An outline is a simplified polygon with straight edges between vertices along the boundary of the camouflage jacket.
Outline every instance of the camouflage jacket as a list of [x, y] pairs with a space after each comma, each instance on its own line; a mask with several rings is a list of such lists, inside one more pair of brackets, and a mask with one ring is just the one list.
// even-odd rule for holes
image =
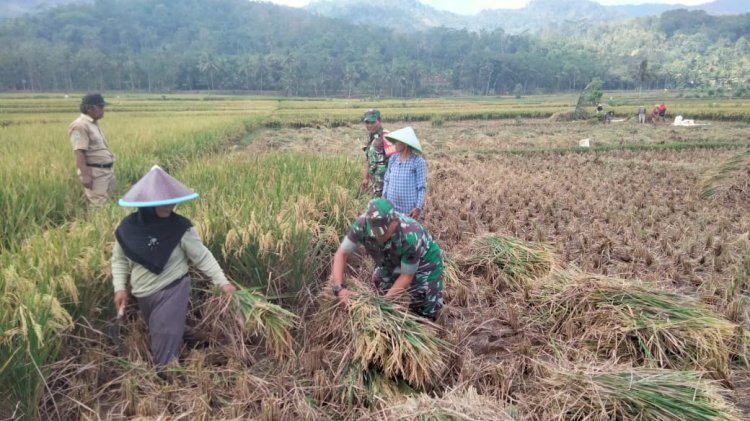
[[365, 226], [366, 222], [364, 213], [354, 222], [347, 233], [342, 246], [348, 252], [353, 252], [360, 244], [364, 245], [367, 252], [375, 261], [376, 265], [383, 267], [387, 270], [401, 273], [423, 275], [431, 273], [438, 268], [442, 268], [443, 260], [441, 250], [428, 231], [413, 219], [398, 213], [399, 225], [389, 240], [380, 245], [375, 238], [366, 235]]
[[383, 134], [384, 130], [381, 126], [377, 133], [368, 133], [367, 142], [366, 146], [363, 147], [368, 163], [368, 175], [377, 175], [384, 176], [387, 169], [388, 160], [386, 156], [383, 140]]

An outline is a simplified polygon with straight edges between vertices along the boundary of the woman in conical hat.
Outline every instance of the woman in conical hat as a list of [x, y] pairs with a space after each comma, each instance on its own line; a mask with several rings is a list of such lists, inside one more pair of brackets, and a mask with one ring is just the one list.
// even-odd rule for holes
[[426, 164], [421, 155], [422, 147], [414, 131], [410, 126], [386, 134], [386, 139], [394, 143], [397, 151], [389, 160], [385, 177], [382, 197], [387, 199], [393, 204], [397, 211], [416, 219], [422, 215], [426, 190]]
[[119, 202], [122, 207], [135, 207], [137, 211], [125, 217], [117, 227], [112, 259], [112, 272], [115, 295], [114, 300], [118, 315], [122, 313], [127, 303], [126, 283], [130, 283], [131, 291], [149, 327], [152, 353], [156, 367], [162, 368], [179, 355], [185, 324], [191, 282], [188, 272], [188, 260], [192, 262], [229, 296], [236, 290], [227, 279], [215, 258], [202, 242], [190, 220], [174, 212], [176, 204], [194, 199], [199, 195], [155, 165], [148, 173], [137, 182]]

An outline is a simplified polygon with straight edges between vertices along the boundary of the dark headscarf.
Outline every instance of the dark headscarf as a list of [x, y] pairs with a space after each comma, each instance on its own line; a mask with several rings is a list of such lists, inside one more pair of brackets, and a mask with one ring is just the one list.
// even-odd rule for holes
[[154, 207], [144, 207], [124, 218], [116, 229], [115, 235], [126, 256], [133, 261], [143, 266], [155, 274], [161, 274], [171, 254], [179, 244], [186, 231], [192, 227], [192, 223], [186, 218], [173, 212], [166, 218], [159, 218]]

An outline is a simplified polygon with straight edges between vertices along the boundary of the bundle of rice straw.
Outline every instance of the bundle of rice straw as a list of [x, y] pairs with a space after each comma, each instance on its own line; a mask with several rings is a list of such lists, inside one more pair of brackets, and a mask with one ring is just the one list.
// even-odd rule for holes
[[569, 371], [549, 366], [551, 376], [541, 379], [536, 389], [529, 397], [531, 401], [530, 410], [541, 420], [622, 420], [701, 421], [711, 420], [732, 421], [739, 420], [736, 410], [720, 395], [716, 386], [700, 379], [699, 373], [656, 369], [631, 369], [627, 368], [591, 371], [577, 370]]
[[528, 293], [533, 281], [547, 275], [559, 266], [558, 258], [548, 247], [540, 243], [527, 242], [516, 238], [491, 235], [485, 235], [473, 241], [470, 247], [468, 256], [463, 259], [462, 263], [468, 266], [469, 271], [482, 274], [492, 281], [496, 287], [504, 287]]
[[321, 294], [320, 310], [314, 323], [319, 331], [315, 333], [316, 342], [342, 347], [342, 356], [358, 366], [360, 373], [375, 367], [381, 370], [386, 377], [391, 379], [402, 378], [415, 388], [423, 389], [439, 381], [442, 373], [446, 370], [448, 357], [452, 352], [451, 345], [446, 341], [438, 337], [439, 326], [410, 313], [404, 306], [379, 296], [373, 290], [356, 282], [349, 282], [348, 290], [355, 292], [349, 300], [348, 317], [341, 318], [343, 311], [339, 308], [338, 299], [327, 290]]
[[265, 339], [267, 348], [278, 358], [294, 354], [294, 342], [291, 332], [297, 326], [298, 316], [291, 312], [277, 305], [270, 302], [261, 294], [250, 289], [239, 288], [232, 296], [242, 317], [245, 328], [260, 335]]
[[723, 377], [728, 373], [729, 350], [736, 331], [736, 325], [728, 321], [690, 297], [647, 288], [622, 280], [591, 275], [581, 275], [559, 291], [543, 298], [541, 318], [552, 325], [552, 332], [559, 333], [582, 344], [592, 346], [601, 355], [623, 358], [632, 358], [637, 362], [665, 368], [692, 368], [712, 370]]
[[499, 401], [478, 394], [472, 387], [464, 391], [454, 390], [447, 393], [441, 397], [435, 397], [424, 394], [409, 398], [403, 403], [389, 406], [387, 410], [382, 413], [381, 420], [397, 421], [510, 421], [514, 419]]
[[446, 357], [450, 350], [450, 344], [437, 336], [437, 327], [425, 320], [408, 312], [406, 308], [368, 291], [362, 290], [348, 302], [354, 332], [353, 359], [365, 367], [372, 365], [382, 368], [387, 377], [401, 377], [416, 388], [423, 389], [440, 379], [441, 375], [447, 368]]

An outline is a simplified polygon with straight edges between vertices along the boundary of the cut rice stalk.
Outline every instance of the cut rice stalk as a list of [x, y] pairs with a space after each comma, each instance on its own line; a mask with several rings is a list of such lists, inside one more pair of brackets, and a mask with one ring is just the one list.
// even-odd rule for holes
[[277, 305], [270, 302], [261, 294], [250, 289], [241, 288], [233, 293], [233, 298], [242, 317], [245, 328], [265, 338], [267, 348], [278, 358], [294, 354], [294, 342], [291, 331], [297, 326], [298, 317], [293, 313]]
[[365, 289], [359, 289], [349, 302], [349, 309], [352, 319], [354, 336], [352, 357], [364, 367], [368, 367], [373, 364], [382, 368], [386, 377], [400, 377], [416, 388], [424, 389], [438, 380], [447, 367], [447, 356], [452, 352], [450, 344], [437, 336], [437, 326], [411, 313], [403, 307], [372, 292]]
[[636, 363], [665, 368], [686, 368], [712, 371], [722, 377], [727, 377], [730, 349], [738, 326], [728, 321], [690, 297], [648, 288], [622, 280], [588, 275], [580, 276], [558, 292], [543, 298], [541, 319], [552, 324], [551, 332], [560, 333], [582, 344], [593, 346], [600, 355], [634, 359]]
[[565, 371], [559, 368], [549, 367], [553, 374], [542, 380], [531, 398], [534, 402], [532, 410], [542, 419], [555, 420], [583, 419], [596, 420], [630, 419], [676, 421], [703, 421], [708, 420], [739, 421], [736, 410], [723, 398], [712, 383], [701, 380], [700, 373], [654, 369], [617, 369], [594, 371]]
[[542, 278], [549, 274], [559, 266], [558, 257], [546, 246], [540, 243], [531, 243], [516, 238], [490, 235], [485, 235], [473, 241], [470, 250], [470, 255], [461, 262], [468, 265], [470, 271], [483, 274], [489, 278], [496, 287], [508, 288], [528, 294], [534, 280]]

